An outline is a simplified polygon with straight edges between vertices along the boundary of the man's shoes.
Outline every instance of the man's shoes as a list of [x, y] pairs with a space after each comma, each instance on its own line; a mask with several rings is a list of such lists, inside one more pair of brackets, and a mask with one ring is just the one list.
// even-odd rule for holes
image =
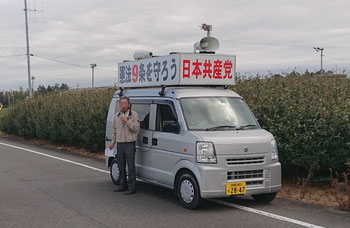
[[119, 186], [114, 190], [112, 191], [116, 192], [120, 192], [125, 191], [128, 189], [124, 186]]
[[136, 192], [136, 190], [128, 190], [124, 192], [124, 196], [125, 195], [135, 194]]

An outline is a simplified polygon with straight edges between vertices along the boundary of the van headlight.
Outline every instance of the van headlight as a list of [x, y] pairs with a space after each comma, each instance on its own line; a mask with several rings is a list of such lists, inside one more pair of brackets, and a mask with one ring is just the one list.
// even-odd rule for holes
[[271, 158], [273, 160], [278, 161], [278, 152], [277, 143], [275, 139], [272, 139], [271, 142], [271, 147], [272, 151]]
[[209, 142], [197, 142], [196, 147], [196, 161], [199, 163], [217, 163], [217, 160], [215, 151], [213, 143]]

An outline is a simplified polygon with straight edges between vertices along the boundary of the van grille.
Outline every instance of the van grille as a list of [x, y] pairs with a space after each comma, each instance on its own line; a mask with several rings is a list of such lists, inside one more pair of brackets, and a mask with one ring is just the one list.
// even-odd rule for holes
[[232, 180], [245, 179], [262, 178], [263, 178], [263, 170], [250, 170], [246, 171], [236, 171], [228, 172], [227, 175], [227, 180]]
[[264, 163], [264, 158], [263, 156], [261, 157], [244, 158], [226, 159], [227, 161], [227, 165], [234, 165], [251, 164], [259, 164]]
[[263, 181], [262, 180], [260, 181], [247, 181], [246, 184], [247, 186], [254, 185], [263, 185]]

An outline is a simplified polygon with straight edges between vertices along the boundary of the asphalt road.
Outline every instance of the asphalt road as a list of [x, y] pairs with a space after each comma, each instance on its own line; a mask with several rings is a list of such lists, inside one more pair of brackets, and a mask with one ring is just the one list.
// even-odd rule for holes
[[170, 190], [162, 188], [141, 182], [137, 182], [137, 194], [125, 196], [121, 193], [113, 193], [115, 186], [111, 183], [108, 171], [103, 161], [87, 157], [44, 148], [12, 140], [0, 139], [0, 227], [144, 227], [219, 227], [223, 228], [232, 227], [350, 227], [350, 213], [343, 212], [325, 207], [321, 207], [283, 198], [276, 198], [271, 204], [258, 204], [249, 197], [224, 199], [206, 200], [200, 209], [192, 211], [182, 208]]

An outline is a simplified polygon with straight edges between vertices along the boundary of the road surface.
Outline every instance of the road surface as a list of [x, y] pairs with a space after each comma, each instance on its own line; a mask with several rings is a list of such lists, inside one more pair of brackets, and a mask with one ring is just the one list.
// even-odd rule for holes
[[0, 227], [140, 227], [144, 228], [149, 227], [219, 227], [223, 228], [234, 227], [326, 227], [334, 228], [341, 227], [350, 227], [350, 213], [282, 198], [276, 198], [271, 204], [258, 204], [249, 197], [223, 199], [205, 200], [201, 208], [193, 211], [182, 208], [171, 190], [165, 189], [142, 182], [137, 182], [137, 194], [127, 196], [113, 191], [115, 187], [110, 180], [109, 173], [103, 161], [88, 157], [45, 148], [7, 139], [0, 139]]

